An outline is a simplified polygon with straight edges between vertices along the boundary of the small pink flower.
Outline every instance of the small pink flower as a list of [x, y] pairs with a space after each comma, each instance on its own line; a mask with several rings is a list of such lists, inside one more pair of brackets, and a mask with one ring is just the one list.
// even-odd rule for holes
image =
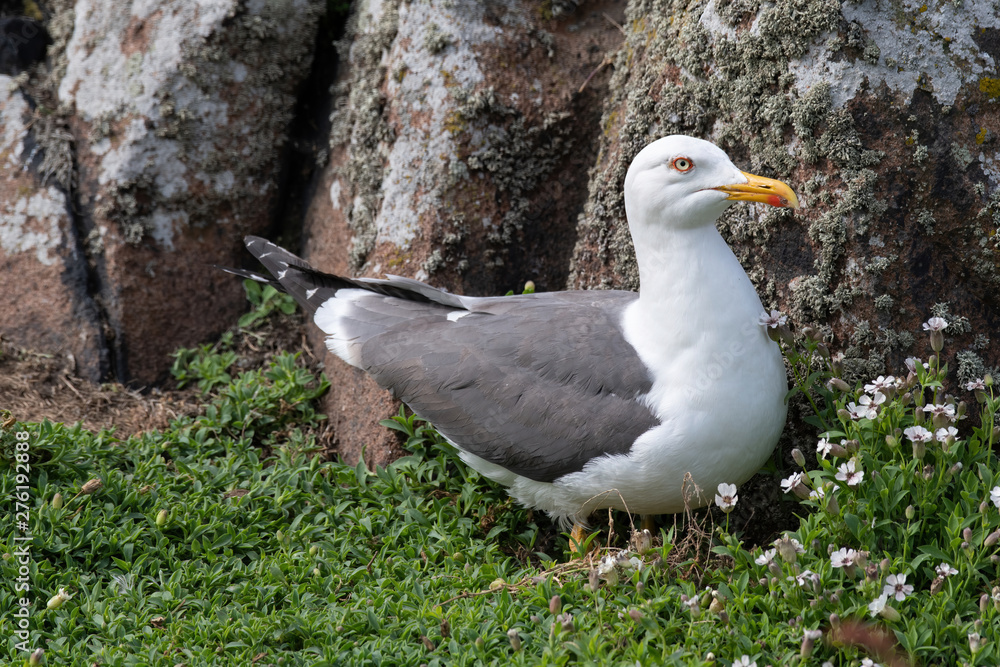
[[769, 315], [767, 312], [761, 314], [758, 321], [760, 325], [774, 329], [784, 325], [787, 321], [787, 316], [777, 310], [771, 310]]
[[930, 431], [921, 426], [912, 426], [904, 429], [904, 434], [913, 442], [920, 442], [924, 443], [932, 441], [934, 437]]
[[832, 553], [830, 557], [832, 567], [836, 568], [840, 568], [855, 564], [857, 557], [857, 553], [854, 549], [842, 548]]
[[958, 570], [952, 567], [950, 564], [943, 562], [935, 568], [935, 572], [939, 577], [943, 578], [957, 574], [958, 574]]
[[933, 317], [923, 324], [923, 330], [928, 331], [943, 331], [948, 325], [947, 321], [940, 317]]
[[984, 380], [981, 378], [976, 378], [978, 379], [968, 382], [965, 386], [968, 391], [981, 390], [985, 390], [986, 388]]
[[903, 601], [908, 595], [912, 594], [914, 589], [912, 585], [906, 584], [906, 574], [900, 574], [898, 575], [888, 575], [883, 590], [883, 596], [894, 597], [898, 601]]
[[878, 392], [885, 393], [896, 388], [896, 378], [891, 375], [887, 377], [880, 375], [870, 383], [864, 386], [865, 391], [870, 394], [874, 394]]
[[938, 442], [945, 443], [949, 437], [957, 438], [958, 430], [954, 427], [950, 426], [946, 428], [942, 428], [938, 429], [935, 433], [935, 438]]
[[864, 475], [864, 471], [856, 468], [856, 464], [853, 459], [840, 465], [835, 476], [837, 480], [846, 482], [850, 486], [857, 486], [863, 479]]

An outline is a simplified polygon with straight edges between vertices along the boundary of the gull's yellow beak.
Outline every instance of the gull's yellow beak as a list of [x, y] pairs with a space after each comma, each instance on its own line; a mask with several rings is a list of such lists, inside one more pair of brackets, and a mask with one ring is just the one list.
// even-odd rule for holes
[[745, 172], [740, 172], [747, 178], [747, 182], [743, 183], [721, 186], [714, 189], [727, 194], [729, 200], [758, 202], [777, 207], [798, 208], [799, 204], [796, 196], [788, 185], [780, 181], [755, 175]]

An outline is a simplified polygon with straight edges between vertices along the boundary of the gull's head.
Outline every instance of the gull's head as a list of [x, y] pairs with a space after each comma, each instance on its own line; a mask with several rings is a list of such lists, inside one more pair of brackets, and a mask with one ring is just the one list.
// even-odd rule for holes
[[798, 208], [798, 202], [794, 193], [785, 183], [743, 172], [734, 165], [725, 152], [710, 142], [683, 135], [672, 135], [648, 144], [632, 161], [625, 179], [625, 202], [630, 225], [664, 225], [676, 228], [689, 228], [712, 224], [735, 201], [754, 201], [778, 207]]

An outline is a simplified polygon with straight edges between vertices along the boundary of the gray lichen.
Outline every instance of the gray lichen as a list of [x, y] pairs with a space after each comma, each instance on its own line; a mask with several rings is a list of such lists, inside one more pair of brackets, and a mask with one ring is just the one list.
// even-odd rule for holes
[[384, 115], [385, 98], [381, 90], [387, 71], [382, 62], [383, 53], [389, 49], [397, 33], [399, 20], [398, 1], [383, 3], [381, 15], [376, 24], [366, 31], [359, 30], [363, 18], [356, 9], [348, 21], [343, 40], [336, 45], [342, 61], [350, 60], [350, 78], [334, 88], [335, 109], [331, 116], [330, 149], [334, 150], [343, 145], [348, 145], [348, 159], [342, 173], [354, 189], [353, 205], [348, 217], [353, 236], [349, 257], [351, 270], [359, 271], [374, 248], [377, 232], [375, 220], [380, 206], [384, 164], [394, 135]]
[[431, 23], [426, 28], [424, 34], [424, 47], [433, 54], [438, 54], [450, 45], [453, 41], [453, 37], [447, 33], [443, 32], [437, 24]]

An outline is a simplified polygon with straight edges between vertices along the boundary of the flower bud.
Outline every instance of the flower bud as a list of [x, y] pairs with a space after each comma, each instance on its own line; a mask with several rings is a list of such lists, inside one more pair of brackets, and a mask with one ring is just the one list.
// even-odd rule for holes
[[549, 610], [551, 614], [557, 615], [561, 612], [562, 606], [561, 597], [558, 595], [553, 595], [550, 600], [549, 605]]
[[943, 348], [944, 341], [943, 336], [943, 331], [930, 331], [930, 338], [931, 348], [936, 352], [940, 352]]
[[912, 520], [915, 515], [915, 507], [911, 504], [906, 507], [905, 512], [905, 516], [907, 520]]
[[935, 471], [935, 467], [930, 464], [924, 466], [923, 471], [923, 477], [925, 481], [930, 481], [934, 477]]
[[982, 647], [982, 643], [980, 634], [975, 632], [968, 635], [970, 650], [973, 654], [977, 654]]
[[773, 560], [768, 563], [768, 569], [770, 573], [776, 577], [780, 577], [782, 574], [781, 566], [775, 561]]
[[988, 387], [992, 387], [993, 383], [993, 379], [992, 375], [987, 373], [983, 378], [985, 386]]
[[450, 622], [446, 619], [442, 619], [439, 627], [440, 633], [443, 638], [450, 638]]
[[639, 596], [642, 596], [644, 592], [644, 582], [640, 581], [636, 583], [636, 591]]
[[836, 390], [845, 393], [850, 392], [851, 388], [845, 381], [838, 377], [835, 377], [830, 379], [828, 383], [828, 387], [832, 390]]
[[985, 614], [989, 604], [989, 595], [985, 593], [981, 595], [979, 602], [979, 606], [980, 614]]
[[63, 505], [63, 497], [61, 493], [55, 493], [51, 501], [51, 506], [55, 509], [61, 509]]
[[574, 620], [571, 614], [567, 613], [556, 618], [561, 621], [561, 627], [564, 632], [573, 632], [574, 628]]
[[934, 579], [931, 585], [930, 590], [932, 595], [939, 593], [943, 586], [944, 582], [944, 578], [939, 576]]
[[29, 657], [28, 664], [31, 667], [38, 667], [44, 663], [44, 650], [40, 648], [33, 651]]
[[839, 627], [841, 620], [838, 614], [834, 613], [830, 613], [829, 619], [831, 627]]
[[919, 441], [912, 441], [912, 447], [913, 457], [918, 460], [923, 460], [926, 454], [926, 443]]
[[894, 435], [890, 434], [885, 436], [885, 441], [887, 445], [890, 449], [896, 449], [899, 445], [899, 441]]
[[507, 631], [507, 635], [509, 639], [511, 646], [512, 650], [516, 652], [520, 651], [522, 646], [518, 631], [512, 628]]
[[825, 343], [820, 342], [817, 346], [817, 351], [823, 359], [831, 360], [831, 355], [830, 351], [828, 347]]
[[795, 563], [797, 559], [797, 551], [794, 543], [786, 535], [775, 542], [775, 545], [778, 553], [782, 560], [788, 563]]
[[[427, 651], [434, 651], [435, 647], [432, 641], [428, 636], [422, 635], [421, 640], [424, 646]], [[478, 642], [477, 645], [478, 648]]]
[[314, 557], [319, 553], [319, 549], [318, 546], [314, 545], [310, 547], [309, 552], [308, 552], [310, 557]]
[[857, 453], [860, 449], [860, 444], [859, 440], [855, 439], [845, 440], [844, 445], [848, 453], [853, 454]]
[[883, 558], [879, 564], [879, 568], [883, 574], [887, 573], [891, 566], [891, 561], [887, 558]]
[[162, 528], [166, 525], [168, 518], [168, 510], [162, 508], [157, 514], [155, 519], [155, 523], [158, 528]]
[[792, 458], [798, 466], [805, 468], [805, 458], [802, 452], [797, 448], [793, 448], [791, 452]]
[[718, 614], [722, 613], [724, 610], [724, 605], [721, 599], [717, 596], [713, 596], [709, 606], [709, 610], [713, 613]]
[[895, 622], [900, 620], [901, 616], [898, 611], [887, 603], [886, 603], [884, 607], [877, 613], [884, 618], [889, 621]]
[[643, 555], [651, 549], [652, 545], [652, 535], [648, 529], [643, 529], [642, 531], [634, 533], [632, 539], [633, 543], [633, 547], [636, 553]]
[[938, 358], [936, 354], [935, 355], [931, 355], [928, 360], [928, 364], [930, 368], [932, 368], [936, 367], [938, 362]]
[[806, 630], [804, 634], [800, 650], [800, 657], [804, 660], [809, 658], [813, 652], [815, 640], [816, 640], [822, 637], [822, 631], [818, 630]]
[[628, 615], [631, 619], [633, 621], [637, 623], [641, 621], [643, 617], [643, 613], [637, 609], [633, 608], [628, 611]]
[[827, 494], [827, 510], [832, 514], [839, 514], [839, 504], [836, 498], [836, 494], [831, 491], [831, 492]]
[[72, 595], [67, 593], [64, 589], [60, 588], [57, 594], [49, 599], [47, 603], [47, 610], [54, 610], [58, 609], [67, 601], [72, 598]]
[[86, 482], [81, 489], [80, 493], [86, 495], [92, 494], [98, 490], [103, 486], [102, 480], [98, 478], [94, 478]]
[[984, 546], [988, 548], [992, 547], [997, 544], [998, 541], [1000, 541], [1000, 529], [991, 533], [985, 538], [984, 542]]
[[481, 636], [477, 636], [474, 642], [475, 648], [480, 651], [484, 650], [485, 646], [485, 641]]
[[525, 283], [523, 291], [524, 294], [531, 294], [535, 293], [536, 287], [535, 283], [530, 280]]
[[957, 404], [956, 411], [956, 415], [957, 419], [962, 419], [965, 415], [967, 411], [968, 407], [966, 401], [961, 401]]
[[967, 527], [962, 531], [963, 540], [967, 542], [971, 542], [973, 534], [971, 528]]
[[851, 416], [849, 411], [841, 407], [837, 412], [838, 417], [843, 421], [847, 422], [851, 422]]

